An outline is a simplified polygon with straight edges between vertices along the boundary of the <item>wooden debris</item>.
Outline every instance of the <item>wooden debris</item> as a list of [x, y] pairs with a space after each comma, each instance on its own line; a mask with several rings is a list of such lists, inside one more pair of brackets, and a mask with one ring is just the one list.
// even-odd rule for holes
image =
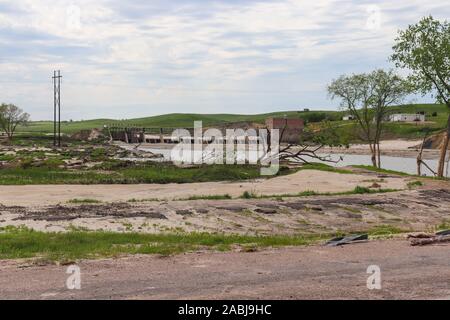
[[442, 243], [449, 243], [450, 241], [450, 235], [446, 235], [444, 236], [432, 236], [427, 238], [421, 237], [412, 238], [411, 243], [412, 246], [421, 246], [433, 244]]

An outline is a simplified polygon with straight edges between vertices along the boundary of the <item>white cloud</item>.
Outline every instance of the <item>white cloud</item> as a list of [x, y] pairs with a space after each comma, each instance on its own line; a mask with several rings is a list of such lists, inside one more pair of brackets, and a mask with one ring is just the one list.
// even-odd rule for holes
[[[179, 5], [160, 2], [124, 2], [117, 0], [83, 1], [18, 0], [13, 3], [0, 0], [0, 65], [3, 76], [12, 81], [27, 78], [42, 82], [54, 68], [61, 68], [65, 76], [66, 103], [79, 109], [79, 118], [87, 111], [89, 116], [96, 116], [95, 111], [104, 110], [101, 115], [122, 114], [119, 108], [111, 110], [110, 105], [155, 105], [150, 114], [184, 110], [188, 106], [192, 112], [197, 110], [198, 101], [222, 108], [210, 112], [241, 111], [244, 106], [250, 112], [258, 112], [261, 105], [266, 107], [291, 108], [302, 104], [322, 106], [327, 102], [324, 89], [328, 81], [340, 73], [365, 71], [369, 68], [384, 67], [397, 30], [429, 14], [447, 18], [450, 12], [444, 1], [435, 0], [387, 1], [325, 0], [245, 1], [238, 3], [193, 1]], [[15, 99], [32, 113], [36, 105], [44, 106], [50, 101], [41, 94], [36, 94], [35, 99], [25, 98], [16, 86], [8, 86], [8, 98]], [[283, 97], [278, 96], [268, 99], [264, 92], [271, 90], [287, 91]], [[373, 5], [379, 8], [379, 24], [372, 22]], [[242, 98], [242, 104], [229, 107], [230, 100], [236, 104], [236, 97]], [[103, 83], [101, 87], [90, 87], [84, 83]], [[156, 85], [146, 89], [144, 84], [150, 82]], [[132, 110], [124, 110], [129, 114], [136, 115]], [[297, 87], [302, 87], [298, 94], [294, 93]], [[100, 107], [92, 109], [92, 103]], [[36, 117], [48, 117], [44, 113]], [[37, 90], [30, 89], [30, 95]]]

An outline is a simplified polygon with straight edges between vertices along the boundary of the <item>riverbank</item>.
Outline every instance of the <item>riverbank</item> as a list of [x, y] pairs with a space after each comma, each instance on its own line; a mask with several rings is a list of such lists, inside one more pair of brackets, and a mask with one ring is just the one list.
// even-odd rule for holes
[[[380, 149], [383, 156], [412, 158], [417, 158], [422, 141], [420, 140], [386, 140], [380, 142]], [[336, 154], [365, 155], [371, 155], [369, 144], [354, 144], [347, 147], [325, 147], [321, 149], [321, 153]], [[423, 149], [423, 159], [430, 160], [434, 160], [439, 159], [440, 150], [436, 149]]]
[[[380, 147], [382, 155], [396, 157], [401, 157], [416, 158], [418, 154], [422, 140], [386, 140], [381, 142]], [[172, 144], [155, 144], [143, 143], [138, 145], [136, 144], [127, 144], [120, 142], [115, 142], [115, 144], [127, 150], [132, 150], [133, 148], [137, 148], [142, 151], [157, 153], [161, 154], [166, 160], [170, 159], [170, 151], [176, 145]], [[348, 147], [324, 147], [319, 151], [324, 154], [341, 154], [364, 155], [370, 155], [370, 148], [368, 144], [353, 144]], [[429, 159], [431, 160], [438, 159], [440, 151], [437, 149], [423, 149], [423, 159]], [[297, 147], [293, 147], [294, 152]]]

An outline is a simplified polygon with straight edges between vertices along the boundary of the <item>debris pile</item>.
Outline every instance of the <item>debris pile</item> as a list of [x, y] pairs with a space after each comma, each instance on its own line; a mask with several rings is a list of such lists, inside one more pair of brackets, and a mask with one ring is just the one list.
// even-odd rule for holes
[[107, 138], [106, 137], [101, 130], [95, 128], [91, 130], [82, 130], [72, 135], [71, 134], [71, 139], [85, 141], [93, 141], [103, 139]]
[[362, 234], [358, 235], [352, 235], [334, 238], [328, 241], [328, 242], [324, 245], [333, 247], [356, 243], [367, 242], [368, 240], [368, 234]]
[[423, 233], [408, 235], [408, 239], [410, 239], [410, 242], [411, 246], [421, 246], [440, 243], [450, 243], [450, 230], [444, 230], [446, 231], [442, 231], [435, 233], [437, 234], [427, 234]]

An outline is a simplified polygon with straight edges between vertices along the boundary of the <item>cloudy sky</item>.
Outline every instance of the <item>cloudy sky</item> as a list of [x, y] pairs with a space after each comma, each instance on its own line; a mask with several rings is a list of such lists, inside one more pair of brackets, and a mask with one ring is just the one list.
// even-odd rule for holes
[[327, 99], [326, 84], [341, 74], [369, 71], [375, 68], [388, 68], [392, 66], [387, 60], [398, 29], [416, 22], [423, 16], [431, 14], [440, 19], [450, 18], [450, 7], [445, 0], [358, 1], [354, 0], [215, 0], [92, 0], [0, 0], [0, 101], [17, 104], [31, 114], [34, 120], [51, 119], [53, 100], [51, 76], [54, 69], [61, 69], [63, 74], [62, 95], [64, 119], [113, 118], [127, 118], [177, 112], [222, 113], [258, 113], [278, 110], [319, 109], [333, 109], [339, 104]]

